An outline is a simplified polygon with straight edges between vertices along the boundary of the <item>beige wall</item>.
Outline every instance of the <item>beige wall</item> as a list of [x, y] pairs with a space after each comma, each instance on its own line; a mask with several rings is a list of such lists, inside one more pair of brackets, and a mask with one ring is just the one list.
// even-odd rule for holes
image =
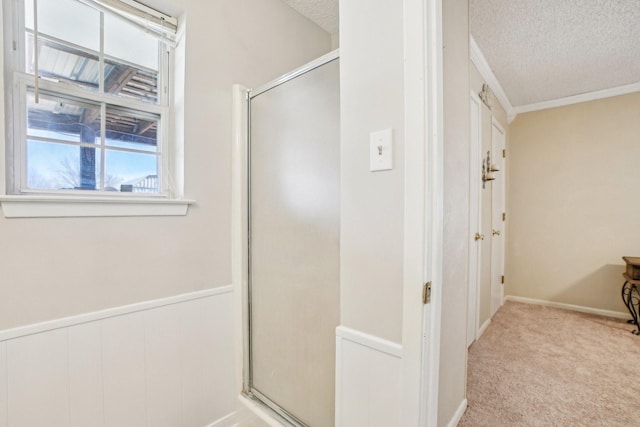
[[508, 182], [506, 294], [623, 312], [624, 308], [619, 295], [622, 279], [623, 266], [622, 255], [640, 255], [640, 228], [637, 223], [640, 204], [637, 194], [640, 171], [637, 164], [640, 157], [640, 92], [622, 96], [519, 115], [510, 126]]
[[468, 273], [467, 269], [469, 232], [469, 159], [470, 117], [468, 4], [468, 0], [452, 0], [443, 2], [444, 114], [444, 235], [442, 309], [438, 425], [447, 425], [465, 398], [466, 370], [466, 359], [467, 291]]
[[187, 19], [185, 87], [185, 195], [197, 201], [186, 217], [112, 218], [8, 219], [0, 215], [0, 329], [151, 299], [231, 284], [230, 216], [232, 83], [255, 86], [268, 81], [331, 50], [331, 37], [278, 0], [219, 0], [215, 1], [175, 0], [171, 6], [185, 11], [182, 19]]
[[[341, 325], [399, 343], [402, 336], [403, 234], [403, 129], [404, 123], [403, 100], [403, 11], [400, 3], [392, 0], [352, 0], [340, 2], [341, 103]], [[392, 171], [369, 172], [369, 133], [392, 127], [394, 136], [394, 167]]]

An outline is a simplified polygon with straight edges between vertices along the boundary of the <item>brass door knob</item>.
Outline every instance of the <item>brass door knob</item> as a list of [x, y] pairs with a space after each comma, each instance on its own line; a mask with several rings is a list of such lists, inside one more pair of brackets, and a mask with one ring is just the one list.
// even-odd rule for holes
[[499, 230], [492, 230], [492, 235], [495, 236], [497, 235], [498, 236], [501, 234]]
[[482, 240], [484, 240], [484, 235], [479, 233], [475, 233], [475, 241]]

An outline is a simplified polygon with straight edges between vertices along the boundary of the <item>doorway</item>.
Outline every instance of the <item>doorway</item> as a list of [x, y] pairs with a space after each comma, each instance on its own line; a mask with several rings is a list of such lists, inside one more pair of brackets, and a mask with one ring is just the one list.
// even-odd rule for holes
[[248, 93], [248, 257], [247, 262], [248, 296], [247, 306], [248, 322], [244, 393], [266, 405], [288, 423], [297, 426], [334, 426], [335, 384], [335, 329], [339, 324], [340, 134], [339, 63], [336, 51], [269, 84]]

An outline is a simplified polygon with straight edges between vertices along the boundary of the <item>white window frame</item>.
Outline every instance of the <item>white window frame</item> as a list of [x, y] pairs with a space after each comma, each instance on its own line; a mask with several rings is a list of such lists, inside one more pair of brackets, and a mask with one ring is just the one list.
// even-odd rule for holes
[[[175, 150], [170, 139], [170, 132], [172, 105], [172, 89], [169, 84], [169, 75], [173, 66], [171, 49], [159, 49], [161, 55], [158, 76], [158, 104], [142, 103], [98, 91], [94, 92], [69, 84], [52, 82], [42, 78], [38, 80], [38, 90], [44, 92], [55, 92], [67, 97], [100, 103], [103, 116], [108, 105], [159, 116], [157, 149], [159, 193], [112, 193], [104, 191], [62, 190], [32, 190], [26, 188], [26, 171], [24, 167], [26, 157], [26, 91], [34, 89], [35, 77], [24, 70], [26, 37], [24, 18], [24, 2], [33, 0], [4, 0], [4, 9], [0, 15], [3, 20], [5, 34], [0, 34], [0, 42], [3, 39], [4, 78], [8, 84], [4, 85], [7, 131], [0, 138], [4, 137], [6, 161], [0, 163], [0, 168], [5, 168], [6, 183], [0, 189], [0, 202], [5, 217], [131, 216], [185, 215], [189, 205], [195, 201], [182, 198], [181, 190], [172, 188], [171, 183], [176, 180], [170, 167], [176, 164], [172, 154]], [[96, 55], [101, 63], [109, 56], [84, 48], [80, 49]], [[96, 147], [96, 153], [104, 153], [104, 148]], [[110, 9], [100, 7], [101, 14]], [[125, 0], [129, 6], [136, 2]], [[114, 57], [120, 63], [127, 62]], [[115, 3], [110, 0], [107, 5]], [[11, 47], [10, 53], [5, 51]]]

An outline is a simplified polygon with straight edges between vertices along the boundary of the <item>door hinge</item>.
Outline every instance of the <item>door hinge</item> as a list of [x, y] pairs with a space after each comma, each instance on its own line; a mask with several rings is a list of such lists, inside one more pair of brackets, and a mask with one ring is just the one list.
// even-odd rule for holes
[[506, 221], [506, 214], [504, 211], [502, 214], [502, 221]]
[[430, 280], [429, 282], [427, 282], [423, 285], [422, 300], [423, 304], [427, 304], [430, 303], [431, 297], [431, 292], [432, 284]]
[[505, 277], [503, 274], [501, 277], [501, 284], [504, 284], [505, 282]]
[[502, 152], [502, 157], [505, 158], [506, 158], [506, 149], [503, 149]]

